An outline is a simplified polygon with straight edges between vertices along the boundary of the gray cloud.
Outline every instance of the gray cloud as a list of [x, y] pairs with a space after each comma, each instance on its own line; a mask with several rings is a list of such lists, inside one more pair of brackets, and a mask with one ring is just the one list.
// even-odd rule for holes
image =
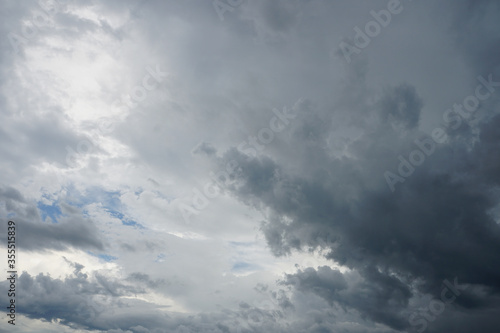
[[[338, 264], [346, 266], [358, 272], [370, 287], [366, 299], [334, 297], [338, 288], [331, 280], [320, 277], [320, 271], [299, 272], [295, 276], [300, 282], [292, 283], [300, 290], [309, 289], [328, 300], [355, 309], [374, 320], [399, 330], [410, 327], [408, 320], [401, 315], [399, 309], [407, 309], [413, 290], [419, 293], [438, 295], [443, 280], [455, 277], [462, 283], [480, 286], [489, 290], [488, 294], [466, 293], [455, 302], [459, 307], [477, 310], [490, 303], [491, 309], [498, 309], [497, 301], [500, 271], [489, 263], [498, 261], [500, 233], [496, 217], [488, 213], [499, 203], [496, 191], [498, 179], [498, 160], [493, 152], [497, 145], [497, 135], [492, 133], [499, 119], [494, 108], [486, 108], [484, 120], [469, 125], [474, 130], [458, 134], [449, 128], [450, 143], [435, 147], [436, 151], [392, 194], [381, 176], [385, 171], [397, 167], [396, 157], [401, 154], [407, 156], [416, 147], [414, 141], [423, 137], [418, 127], [423, 102], [414, 88], [405, 84], [383, 92], [375, 104], [379, 108], [378, 119], [372, 117], [370, 122], [355, 124], [362, 131], [346, 145], [347, 156], [335, 156], [328, 152], [331, 124], [338, 118], [336, 109], [329, 114], [318, 108], [298, 120], [294, 127], [288, 146], [282, 144], [283, 151], [271, 156], [249, 157], [234, 149], [226, 153], [225, 160], [236, 159], [241, 167], [239, 181], [231, 189], [235, 196], [245, 203], [270, 213], [262, 228], [270, 247], [276, 255], [285, 255], [292, 251], [321, 247], [326, 251], [325, 256]], [[366, 112], [354, 102], [350, 110], [353, 114]], [[304, 135], [304, 128], [315, 135], [309, 141]], [[317, 117], [322, 117], [322, 122], [312, 122]], [[363, 286], [357, 286], [357, 293], [362, 292]], [[475, 133], [480, 133], [473, 145]], [[403, 129], [406, 136], [400, 137]]]
[[[18, 277], [16, 288], [23, 291], [18, 296], [19, 305], [16, 311], [29, 317], [52, 321], [60, 318], [63, 324], [72, 326], [76, 325], [87, 329], [108, 330], [115, 328], [129, 329], [141, 321], [144, 325], [149, 322], [148, 328], [152, 325], [160, 326], [157, 317], [145, 310], [151, 305], [145, 304], [141, 305], [144, 309], [134, 314], [126, 309], [130, 307], [117, 297], [143, 293], [143, 291], [131, 285], [125, 285], [98, 274], [91, 276], [82, 272], [83, 265], [75, 264], [74, 274], [64, 279], [54, 279], [47, 275], [41, 274], [33, 276], [25, 272]], [[2, 282], [3, 291], [7, 291], [7, 284]], [[115, 307], [115, 311], [110, 309]]]
[[[222, 22], [210, 1], [84, 1], [69, 2], [14, 55], [8, 38], [0, 39], [0, 216], [17, 221], [20, 250], [31, 252], [110, 249], [121, 256], [112, 263], [124, 275], [109, 276], [102, 266], [85, 275], [83, 265], [69, 262], [74, 269], [73, 275], [59, 279], [26, 271], [19, 278], [21, 312], [33, 326], [38, 318], [61, 329], [113, 332], [411, 332], [419, 329], [408, 320], [413, 313], [419, 318], [432, 299], [439, 299], [446, 279], [468, 287], [437, 317], [427, 321], [426, 332], [496, 332], [500, 316], [500, 260], [499, 147], [499, 87], [455, 130], [442, 115], [475, 90], [478, 75], [500, 81], [498, 53], [500, 7], [496, 1], [401, 1], [404, 8], [348, 65], [338, 49], [341, 41], [352, 41], [355, 27], [375, 19], [372, 12], [386, 9], [389, 1], [246, 1], [226, 12]], [[145, 66], [157, 66], [169, 74], [142, 102], [117, 117], [114, 130], [102, 136], [80, 169], [67, 168], [67, 147], [75, 148], [93, 135], [97, 120], [91, 117], [111, 116], [112, 101], [132, 93], [146, 73]], [[173, 204], [205, 183], [231, 160], [239, 165], [233, 182], [186, 226], [172, 210]], [[237, 147], [264, 128], [281, 107], [293, 108], [297, 116], [254, 157]], [[449, 138], [422, 155], [425, 160], [391, 191], [383, 175], [388, 170], [398, 175], [398, 167], [406, 162], [439, 125]], [[39, 6], [34, 2], [4, 1], [0, 7], [3, 19], [0, 34], [20, 33]], [[277, 285], [270, 284], [292, 254], [307, 258], [320, 254], [331, 265], [309, 263], [283, 275]], [[49, 194], [59, 198], [61, 213], [56, 222], [43, 221], [36, 204]], [[78, 208], [69, 204], [72, 191], [98, 187]], [[264, 236], [269, 248], [230, 246], [254, 241]], [[143, 301], [150, 293], [173, 301]], [[55, 184], [48, 177], [58, 173], [65, 184]], [[258, 256], [271, 251], [276, 262]], [[233, 267], [252, 267], [256, 272], [237, 271]], [[72, 77], [63, 72], [83, 69]], [[176, 305], [189, 314], [175, 313]]]
[[[104, 244], [102, 237], [91, 219], [82, 217], [81, 211], [64, 203], [61, 206], [62, 216], [58, 219], [58, 223], [50, 222], [43, 222], [40, 216], [37, 208], [34, 202], [25, 198], [19, 191], [11, 187], [0, 187], [0, 201], [6, 204], [1, 209], [3, 215], [14, 214], [10, 219], [16, 222], [16, 227], [18, 234], [16, 241], [23, 251], [41, 251], [50, 249], [59, 250], [66, 249], [70, 247], [83, 249], [96, 250], [104, 250]], [[1, 243], [7, 244], [6, 237], [2, 237]], [[5, 236], [7, 229], [3, 229], [0, 233]]]
[[[406, 308], [411, 295], [410, 288], [417, 285], [420, 292], [438, 294], [443, 279], [457, 276], [462, 283], [485, 286], [493, 295], [468, 295], [458, 299], [458, 305], [475, 308], [468, 300], [475, 297], [479, 308], [498, 293], [500, 271], [489, 263], [498, 261], [500, 235], [498, 225], [488, 212], [498, 203], [498, 197], [494, 190], [498, 181], [496, 170], [499, 166], [494, 154], [485, 152], [496, 148], [496, 137], [491, 131], [497, 121], [497, 117], [480, 127], [480, 140], [471, 151], [466, 144], [457, 141], [439, 148], [393, 195], [381, 181], [371, 185], [361, 180], [378, 176], [373, 170], [380, 170], [376, 152], [380, 150], [379, 141], [384, 145], [387, 136], [403, 141], [396, 133], [378, 133], [364, 137], [353, 143], [355, 158], [326, 158], [319, 145], [307, 147], [308, 162], [312, 167], [300, 174], [290, 174], [279, 162], [266, 157], [252, 158], [235, 151], [228, 152], [226, 159], [236, 159], [241, 167], [239, 182], [232, 190], [234, 194], [244, 202], [260, 209], [271, 209], [272, 217], [262, 226], [269, 245], [276, 255], [288, 254], [292, 249], [300, 250], [320, 246], [330, 250], [326, 256], [337, 263], [358, 271], [377, 292], [368, 295], [376, 302], [371, 308], [361, 307], [370, 300], [340, 301], [395, 329], [404, 329], [409, 324], [402, 318], [392, 318], [392, 313], [398, 313], [397, 308]], [[319, 277], [298, 272], [297, 277], [308, 281], [298, 284], [304, 289], [308, 288], [330, 300], [327, 291], [334, 294], [336, 289]], [[469, 163], [460, 165], [449, 159], [449, 148], [454, 150], [454, 158]], [[311, 149], [315, 149], [321, 163], [316, 163]], [[389, 307], [384, 314], [384, 304], [398, 304], [395, 308]], [[330, 166], [320, 171], [317, 165]], [[393, 297], [397, 289], [397, 302]], [[468, 177], [457, 177], [463, 173]]]
[[365, 279], [354, 273], [343, 274], [337, 270], [333, 270], [326, 265], [317, 269], [308, 268], [303, 271], [299, 270], [296, 274], [289, 274], [283, 283], [295, 286], [297, 291], [306, 292], [312, 292], [325, 299], [331, 306], [335, 305], [345, 309], [347, 308], [354, 309], [367, 316], [376, 322], [380, 322], [397, 330], [401, 330], [407, 326], [407, 319], [403, 314], [411, 294], [409, 288], [395, 277], [380, 273], [375, 267], [367, 267], [363, 273]]
[[416, 128], [418, 125], [421, 109], [423, 105], [421, 98], [416, 95], [415, 88], [407, 85], [400, 85], [385, 93], [384, 97], [380, 102], [381, 121], [385, 123], [390, 123], [396, 131], [401, 131]]

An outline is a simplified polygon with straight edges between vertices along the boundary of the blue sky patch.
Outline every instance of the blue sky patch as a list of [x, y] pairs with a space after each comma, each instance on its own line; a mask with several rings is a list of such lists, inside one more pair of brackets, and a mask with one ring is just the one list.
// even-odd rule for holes
[[43, 221], [46, 222], [47, 217], [51, 218], [54, 223], [58, 223], [57, 219], [62, 215], [62, 213], [57, 203], [57, 202], [52, 203], [52, 205], [46, 205], [40, 201], [38, 202], [37, 203], [37, 207], [40, 212]]
[[95, 257], [97, 257], [107, 262], [111, 262], [119, 258], [117, 257], [106, 254], [96, 254], [90, 251], [87, 252], [87, 253]]
[[236, 272], [241, 272], [253, 270], [257, 268], [257, 266], [246, 262], [237, 262], [232, 266], [231, 271]]
[[144, 226], [137, 222], [131, 219], [121, 212], [125, 210], [120, 198], [121, 193], [118, 191], [106, 191], [98, 187], [92, 187], [86, 190], [84, 195], [73, 187], [67, 189], [71, 194], [71, 204], [81, 208], [93, 203], [100, 203], [105, 210], [113, 217], [120, 219], [123, 225], [136, 227], [144, 229]]

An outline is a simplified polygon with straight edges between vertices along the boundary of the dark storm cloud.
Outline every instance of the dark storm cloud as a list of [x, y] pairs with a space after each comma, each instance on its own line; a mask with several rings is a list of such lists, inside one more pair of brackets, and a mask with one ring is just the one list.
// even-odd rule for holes
[[[439, 296], [444, 280], [457, 278], [459, 283], [482, 288], [484, 292], [471, 288], [458, 297], [451, 311], [470, 310], [470, 321], [463, 321], [466, 328], [474, 327], [474, 315], [484, 315], [484, 306], [492, 312], [499, 312], [500, 266], [493, 264], [500, 261], [500, 241], [499, 216], [491, 213], [499, 203], [498, 193], [500, 166], [497, 128], [500, 121], [495, 106], [484, 104], [484, 116], [479, 122], [463, 125], [473, 130], [458, 133], [448, 128], [450, 142], [436, 146], [434, 151], [394, 193], [389, 192], [381, 174], [398, 166], [397, 155], [406, 156], [415, 148], [414, 139], [423, 140], [425, 136], [418, 128], [420, 115], [424, 102], [414, 87], [403, 84], [385, 90], [373, 105], [376, 113], [366, 114], [367, 101], [345, 101], [350, 113], [343, 119], [354, 119], [359, 115], [369, 115], [369, 122], [350, 122], [356, 134], [347, 145], [347, 155], [341, 157], [328, 153], [330, 131], [341, 109], [329, 113], [315, 106], [294, 123], [288, 142], [289, 146], [281, 145], [282, 150], [272, 156], [249, 157], [234, 149], [226, 153], [225, 160], [236, 160], [241, 167], [238, 181], [230, 189], [242, 202], [270, 213], [262, 228], [271, 249], [277, 255], [319, 247], [325, 250], [326, 257], [359, 273], [364, 282], [353, 286], [352, 295], [342, 294], [341, 278], [324, 268], [317, 271], [309, 270], [288, 276], [287, 281], [299, 290], [310, 290], [334, 304], [357, 310], [364, 316], [398, 330], [410, 328], [408, 320], [409, 303], [416, 292]], [[353, 80], [358, 90], [363, 90], [362, 74]], [[495, 326], [490, 325], [484, 331], [493, 332]], [[448, 316], [444, 316], [437, 320], [447, 321]]]
[[392, 125], [395, 130], [402, 130], [413, 129], [417, 127], [419, 122], [420, 114], [423, 103], [420, 97], [416, 93], [415, 88], [406, 84], [398, 86], [385, 93], [384, 97], [380, 102], [381, 121]]
[[297, 19], [297, 13], [296, 9], [297, 3], [294, 1], [286, 1], [280, 0], [278, 1], [271, 1], [262, 3], [262, 13], [266, 23], [273, 30], [286, 32], [292, 26], [296, 23]]
[[[139, 307], [132, 311], [125, 302], [119, 300], [119, 296], [130, 296], [144, 293], [144, 290], [129, 284], [124, 284], [119, 281], [97, 274], [90, 275], [82, 272], [83, 266], [76, 263], [70, 263], [75, 269], [72, 275], [63, 279], [55, 279], [47, 275], [41, 274], [33, 276], [26, 272], [22, 273], [17, 280], [17, 289], [22, 291], [17, 296], [18, 306], [16, 311], [29, 317], [50, 321], [60, 319], [62, 324], [106, 331], [116, 328], [127, 330], [139, 325], [150, 328], [161, 327], [162, 317], [155, 313], [153, 306], [144, 302], [139, 302], [134, 305]], [[1, 286], [2, 292], [6, 292], [8, 288], [7, 283], [2, 282]]]
[[[104, 276], [97, 273], [91, 274], [83, 273], [84, 265], [67, 261], [74, 269], [73, 274], [63, 279], [56, 279], [44, 274], [33, 276], [26, 272], [22, 273], [17, 279], [16, 288], [23, 291], [17, 296], [18, 305], [15, 311], [30, 318], [52, 321], [58, 320], [61, 324], [86, 330], [97, 330], [107, 332], [144, 332], [161, 333], [165, 332], [188, 333], [194, 332], [207, 333], [246, 332], [264, 331], [283, 332], [275, 324], [276, 318], [283, 317], [283, 313], [248, 305], [235, 310], [225, 310], [220, 313], [209, 313], [198, 315], [165, 314], [160, 311], [169, 307], [132, 299], [131, 297], [145, 294], [146, 290], [139, 286], [144, 283], [153, 289], [164, 283], [160, 281], [153, 282], [147, 274], [134, 273], [122, 281]], [[286, 306], [287, 299], [276, 293], [273, 297]], [[3, 280], [0, 284], [0, 291], [7, 293], [8, 283]]]
[[303, 271], [299, 270], [296, 274], [288, 274], [284, 283], [295, 286], [298, 291], [312, 292], [325, 299], [331, 306], [338, 305], [342, 308], [354, 309], [367, 316], [374, 321], [383, 323], [390, 327], [400, 330], [407, 326], [407, 319], [402, 313], [408, 304], [411, 293], [408, 287], [396, 278], [382, 274], [373, 267], [365, 268], [365, 279], [359, 277], [358, 273], [348, 273], [344, 274], [327, 266], [316, 269], [308, 268]]
[[[57, 223], [42, 222], [35, 203], [27, 199], [17, 190], [11, 187], [0, 187], [0, 202], [5, 203], [5, 208], [2, 207], [3, 215], [14, 214], [10, 219], [16, 222], [18, 237], [15, 242], [24, 250], [28, 250], [33, 251], [51, 249], [59, 250], [66, 249], [70, 247], [85, 249], [104, 250], [104, 245], [100, 235], [92, 220], [82, 217], [82, 213], [75, 208], [65, 204], [61, 204], [61, 210], [63, 215], [59, 218]], [[1, 243], [6, 243], [6, 237], [2, 237]], [[2, 233], [6, 232], [2, 229]]]
[[[196, 171], [190, 152], [211, 158], [223, 166], [233, 160], [238, 162], [237, 178], [226, 190], [245, 204], [263, 212], [262, 231], [273, 254], [284, 257], [294, 251], [318, 251], [333, 263], [344, 267], [303, 268], [284, 277], [281, 283], [293, 296], [271, 295], [272, 310], [237, 300], [237, 310], [219, 306], [212, 314], [186, 315], [164, 314], [171, 307], [136, 300], [152, 290], [182, 303], [176, 296], [190, 287], [134, 269], [122, 280], [101, 274], [83, 274], [83, 266], [72, 262], [74, 275], [56, 280], [45, 274], [19, 276], [21, 313], [44, 320], [60, 319], [66, 326], [115, 332], [316, 332], [391, 332], [418, 329], [408, 321], [412, 313], [423, 319], [421, 309], [429, 308], [429, 298], [439, 299], [448, 280], [466, 287], [440, 315], [427, 322], [427, 332], [496, 332], [500, 324], [500, 191], [498, 91], [481, 105], [475, 119], [456, 129], [447, 128], [448, 142], [434, 146], [433, 153], [391, 192], [383, 175], [388, 170], [395, 172], [418, 146], [414, 141], [429, 138], [421, 130], [436, 111], [428, 106], [446, 94], [463, 101], [463, 95], [453, 95], [467, 77], [490, 74], [499, 82], [500, 9], [497, 1], [407, 1], [404, 10], [350, 63], [342, 80], [339, 65], [347, 66], [345, 59], [330, 58], [343, 36], [353, 36], [353, 27], [373, 19], [369, 11], [387, 8], [388, 0], [351, 2], [307, 1], [245, 1], [220, 22], [211, 2], [147, 1], [83, 2], [73, 14], [62, 12], [56, 15], [57, 34], [76, 41], [87, 33], [101, 33], [123, 42], [127, 67], [143, 68], [150, 59], [169, 71], [168, 80], [118, 127], [115, 138], [137, 155], [131, 162], [122, 156], [125, 165], [156, 166], [172, 178], [155, 175], [148, 180], [161, 192], [163, 183], [173, 187]], [[0, 97], [0, 167], [17, 182], [26, 180], [15, 172], [42, 162], [65, 164], [66, 147], [75, 148], [85, 138], [73, 132], [63, 110], [52, 107], [42, 96], [26, 99], [24, 87], [8, 91], [10, 66], [25, 55], [0, 52], [0, 82], [6, 93]], [[55, 224], [42, 222], [35, 202], [12, 187], [0, 187], [1, 209], [17, 215], [20, 249], [33, 250], [77, 248], [102, 250], [104, 245], [92, 221], [82, 217], [82, 210], [60, 203], [62, 215]], [[296, 106], [298, 116], [257, 156], [247, 156], [236, 148], [236, 143], [268, 124], [272, 108], [287, 104], [304, 97]], [[3, 9], [1, 33], [18, 32], [36, 4], [22, 5], [10, 0]], [[147, 241], [132, 243], [122, 238], [117, 241], [126, 254], [159, 253], [162, 246]], [[127, 17], [131, 10], [130, 22], [114, 29], [105, 15]], [[43, 48], [42, 38], [56, 32], [49, 27], [28, 43]], [[0, 42], [2, 51], [13, 48], [5, 37]], [[45, 50], [52, 55], [63, 52], [45, 44]], [[96, 21], [81, 17], [96, 10]], [[204, 298], [194, 292], [194, 302]], [[109, 167], [103, 158], [98, 167]]]
[[[298, 152], [295, 144], [292, 148], [298, 157], [303, 154], [309, 157], [310, 171], [294, 175], [286, 172], [279, 162], [266, 157], [250, 158], [234, 150], [226, 154], [228, 159], [236, 159], [241, 167], [239, 181], [232, 192], [244, 202], [260, 209], [271, 209], [272, 216], [262, 227], [272, 251], [278, 255], [288, 253], [292, 250], [320, 246], [330, 250], [327, 257], [342, 265], [357, 270], [366, 281], [366, 286], [378, 292], [367, 292], [366, 298], [346, 300], [328, 296], [327, 290], [335, 294], [335, 289], [326, 278], [321, 279], [311, 274], [299, 273], [295, 276], [308, 282], [298, 284], [304, 289], [309, 288], [331, 301], [356, 309], [376, 321], [397, 329], [404, 329], [409, 323], [397, 314], [399, 307], [406, 308], [411, 294], [411, 286], [415, 286], [421, 292], [439, 295], [442, 281], [456, 276], [461, 283], [483, 286], [488, 294], [467, 294], [457, 299], [456, 304], [472, 308], [488, 304], [497, 309], [499, 304], [494, 300], [500, 291], [500, 266], [491, 264], [500, 261], [500, 229], [489, 212], [498, 204], [498, 195], [495, 191], [499, 184], [498, 173], [500, 166], [497, 156], [498, 138], [495, 130], [499, 121], [499, 115], [480, 127], [480, 141], [472, 148], [460, 141], [438, 148], [393, 195], [382, 182], [371, 184], [362, 180], [381, 176], [377, 152], [386, 150], [387, 140], [408, 141], [381, 125], [378, 133], [367, 135], [353, 143], [354, 158], [326, 158], [321, 147], [307, 146], [307, 152]], [[402, 89], [397, 98], [409, 105], [415, 104], [415, 96]], [[325, 169], [317, 170], [318, 163], [311, 159], [317, 155]], [[414, 122], [418, 119], [411, 115], [409, 119]]]
[[453, 29], [451, 29], [452, 38], [465, 58], [478, 73], [485, 74], [494, 71], [496, 75], [500, 74], [498, 55], [500, 51], [500, 32], [498, 28], [498, 13], [500, 10], [500, 5], [497, 1], [485, 0], [467, 0], [453, 3], [451, 10], [453, 14]]

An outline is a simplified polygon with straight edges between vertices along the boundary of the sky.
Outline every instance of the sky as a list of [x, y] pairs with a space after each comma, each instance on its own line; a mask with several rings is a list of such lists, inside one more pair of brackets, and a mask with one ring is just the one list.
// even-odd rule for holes
[[[497, 332], [500, 325], [500, 75], [500, 2], [493, 0], [183, 0], [5, 0], [0, 2], [0, 257], [4, 278], [0, 279], [0, 332], [129, 333], [244, 333], [257, 332], [296, 333]], [[8, 220], [16, 224], [15, 326], [8, 321], [11, 282], [7, 273]]]

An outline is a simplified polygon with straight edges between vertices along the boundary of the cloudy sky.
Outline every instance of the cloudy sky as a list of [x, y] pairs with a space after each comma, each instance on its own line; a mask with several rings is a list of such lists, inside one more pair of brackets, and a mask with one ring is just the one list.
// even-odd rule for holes
[[500, 325], [500, 29], [500, 2], [493, 0], [373, 0], [108, 0], [0, 1], [0, 255], [6, 275], [8, 220], [16, 221], [17, 268], [16, 325], [9, 325], [6, 313], [8, 281], [0, 281], [1, 332], [214, 333], [280, 332], [293, 333], [497, 332]]

